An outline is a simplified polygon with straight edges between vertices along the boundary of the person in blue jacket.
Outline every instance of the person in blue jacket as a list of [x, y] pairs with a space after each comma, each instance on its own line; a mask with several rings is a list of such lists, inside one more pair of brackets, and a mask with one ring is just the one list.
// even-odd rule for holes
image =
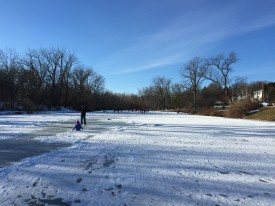
[[73, 129], [72, 128], [72, 132], [75, 128], [77, 131], [83, 130], [83, 128], [78, 120], [77, 121], [77, 122]]

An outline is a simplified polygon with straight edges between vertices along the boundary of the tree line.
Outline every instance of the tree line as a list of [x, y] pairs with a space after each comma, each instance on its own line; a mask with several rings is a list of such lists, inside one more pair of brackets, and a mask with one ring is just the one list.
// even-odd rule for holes
[[39, 49], [28, 49], [23, 55], [19, 55], [16, 51], [12, 49], [0, 50], [0, 110], [25, 110], [29, 112], [44, 110], [58, 110], [62, 107], [77, 109], [82, 105], [86, 105], [89, 111], [102, 110], [128, 109], [128, 110], [144, 108], [143, 103], [137, 95], [116, 94], [105, 89], [105, 80], [103, 76], [99, 74], [91, 67], [82, 64], [75, 54], [60, 48], [52, 48], [48, 49], [43, 48]]
[[104, 78], [95, 72], [92, 68], [81, 65], [78, 59], [74, 53], [70, 53], [61, 48], [53, 48], [49, 49], [28, 49], [23, 56], [19, 56], [15, 50], [7, 49], [6, 51], [0, 50], [0, 99], [3, 107], [10, 109], [14, 109], [20, 106], [30, 110], [41, 110], [44, 106], [48, 109], [55, 108], [59, 108], [62, 106], [69, 107], [77, 107], [80, 103], [84, 104], [96, 98], [104, 89]]
[[[233, 67], [238, 60], [237, 56], [233, 51], [227, 55], [221, 54], [207, 58], [195, 57], [186, 62], [180, 70], [180, 72], [182, 82], [174, 84], [170, 80], [165, 77], [155, 77], [152, 82], [151, 86], [143, 88], [139, 93], [139, 95], [146, 99], [147, 103], [151, 108], [158, 109], [192, 108], [195, 112], [202, 108], [206, 108], [213, 107], [216, 102], [221, 102], [224, 106], [233, 104], [237, 101], [251, 101], [253, 98], [253, 92], [262, 89], [266, 90], [265, 98], [263, 101], [271, 102], [275, 100], [275, 87], [269, 87], [265, 89], [266, 85], [271, 85], [266, 81], [247, 82], [245, 77], [232, 76], [234, 72]], [[204, 82], [208, 82], [208, 86], [202, 86]]]
[[[62, 107], [77, 109], [84, 104], [90, 111], [101, 110], [130, 110], [167, 109], [184, 108], [188, 107], [197, 109], [200, 107], [212, 107], [216, 101], [220, 101], [232, 103], [237, 98], [247, 98], [250, 93], [261, 88], [261, 82], [248, 83], [242, 78], [232, 79], [232, 66], [237, 60], [236, 54], [232, 52], [228, 56], [220, 55], [204, 59], [199, 57], [193, 58], [184, 65], [180, 72], [182, 79], [182, 83], [174, 83], [165, 77], [155, 77], [152, 81], [152, 85], [141, 89], [137, 95], [131, 94], [120, 94], [114, 93], [105, 89], [105, 80], [103, 76], [99, 74], [91, 67], [82, 64], [75, 54], [60, 48], [52, 48], [48, 49], [43, 48], [39, 49], [28, 49], [23, 55], [19, 55], [15, 50], [10, 49], [0, 50], [0, 110], [9, 110], [22, 109], [30, 112], [38, 110], [60, 109]], [[203, 81], [210, 81], [209, 85], [202, 87]]]

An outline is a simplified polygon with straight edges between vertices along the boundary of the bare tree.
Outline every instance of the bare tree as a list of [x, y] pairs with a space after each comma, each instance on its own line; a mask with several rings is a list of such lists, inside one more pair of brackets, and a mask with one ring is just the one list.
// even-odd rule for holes
[[183, 77], [184, 84], [188, 86], [192, 91], [193, 95], [193, 104], [196, 109], [197, 109], [198, 92], [201, 84], [204, 80], [204, 78], [206, 71], [205, 67], [204, 60], [199, 57], [195, 57], [185, 64], [181, 72], [181, 76]]
[[0, 96], [2, 100], [6, 100], [10, 103], [10, 107], [14, 109], [16, 99], [18, 92], [19, 86], [18, 81], [19, 83], [19, 73], [20, 75], [19, 66], [19, 57], [15, 50], [11, 49], [6, 49], [6, 51], [5, 52], [1, 50], [0, 51], [0, 69], [1, 75], [0, 77], [1, 81], [0, 86], [1, 84], [1, 89]]
[[157, 104], [155, 91], [153, 87], [154, 86], [148, 86], [150, 87], [141, 88], [143, 89], [139, 90], [139, 96], [141, 97], [142, 101], [149, 105], [148, 107], [150, 107], [152, 109], [158, 109], [158, 105]]
[[24, 102], [34, 106], [33, 108], [40, 108], [46, 105], [50, 108], [53, 106], [58, 108], [62, 106], [70, 106], [75, 107], [79, 101], [85, 101], [88, 103], [95, 104], [100, 105], [103, 102], [100, 100], [104, 91], [104, 78], [95, 72], [92, 68], [80, 65], [77, 58], [74, 53], [69, 53], [63, 49], [57, 48], [46, 49], [42, 48], [38, 50], [30, 49], [26, 51], [25, 55], [20, 58], [14, 50], [8, 50], [4, 51], [0, 50], [0, 102], [3, 102], [0, 107], [7, 105], [12, 109], [16, 107], [15, 102], [21, 109]]
[[67, 90], [65, 89], [65, 84], [69, 84], [67, 79], [71, 69], [77, 62], [77, 59], [74, 54], [68, 54], [65, 50], [61, 49], [56, 49], [52, 48], [54, 49], [41, 49], [39, 53], [40, 53], [39, 60], [42, 64], [43, 70], [46, 71], [46, 77], [45, 75], [47, 89], [49, 97], [50, 103], [49, 101], [49, 106], [61, 106], [62, 92]]
[[200, 99], [201, 97], [202, 101], [200, 101], [200, 106], [207, 107], [213, 107], [217, 101], [226, 102], [226, 98], [225, 95], [223, 95], [221, 90], [219, 86], [215, 83], [211, 83], [206, 87], [205, 87], [201, 90]]
[[44, 94], [48, 93], [46, 91], [46, 84], [47, 86], [46, 78], [48, 74], [48, 70], [46, 70], [45, 63], [44, 59], [43, 59], [39, 50], [29, 49], [25, 52], [25, 56], [21, 59], [20, 63], [20, 67], [25, 71], [24, 74], [23, 80], [24, 84], [23, 90], [22, 92], [29, 98], [34, 101], [38, 104], [43, 104], [46, 99], [49, 97]]
[[245, 100], [249, 99], [251, 95], [249, 92], [249, 85], [246, 80], [246, 78], [238, 77], [235, 80], [235, 81], [233, 85], [232, 84], [233, 94], [236, 98], [236, 99], [240, 99]]
[[83, 103], [88, 101], [93, 97], [91, 96], [95, 97], [93, 100], [93, 105], [97, 99], [99, 94], [104, 92], [104, 87], [105, 81], [103, 77], [95, 72], [91, 67], [87, 67], [83, 65], [79, 65], [79, 66], [75, 68], [72, 74], [72, 87], [74, 91], [75, 99], [77, 98], [80, 104], [81, 101]]
[[204, 77], [209, 80], [210, 80], [218, 85], [221, 89], [228, 99], [230, 103], [233, 103], [233, 94], [230, 87], [232, 83], [230, 78], [232, 77], [230, 76], [233, 71], [232, 66], [232, 64], [236, 63], [237, 59], [236, 53], [232, 52], [226, 57], [223, 54], [207, 59], [205, 65], [207, 69]]
[[105, 81], [104, 77], [100, 75], [95, 72], [92, 72], [92, 73], [89, 79], [88, 84], [91, 92], [96, 95], [103, 92], [104, 90]]
[[93, 70], [92, 69], [88, 69], [84, 66], [83, 65], [75, 68], [72, 74], [72, 80], [73, 95], [74, 97], [72, 98], [76, 100], [80, 103], [84, 101], [87, 99], [90, 91], [89, 88], [89, 79], [92, 74], [93, 74]]
[[78, 62], [78, 60], [74, 53], [67, 53], [63, 50], [58, 49], [60, 50], [56, 51], [59, 53], [57, 60], [58, 66], [60, 71], [59, 86], [59, 93], [62, 98], [60, 104], [60, 105], [63, 104], [66, 106], [68, 104], [69, 90], [69, 85], [70, 81], [71, 71], [73, 68]]
[[90, 101], [90, 106], [94, 109], [100, 109], [102, 106], [102, 102], [100, 98], [101, 95], [104, 91], [105, 80], [104, 77], [98, 74], [92, 69], [91, 70], [92, 72], [89, 78], [88, 79], [88, 84], [89, 92], [90, 96], [88, 101]]
[[183, 97], [184, 92], [184, 88], [182, 84], [178, 83], [179, 84], [173, 84], [172, 87], [171, 92], [172, 90], [172, 99], [171, 97], [173, 108], [182, 108], [184, 104], [184, 95]]
[[164, 77], [155, 77], [153, 80], [153, 86], [156, 99], [155, 99], [158, 103], [158, 107], [161, 109], [166, 109], [170, 108], [171, 104], [171, 80]]

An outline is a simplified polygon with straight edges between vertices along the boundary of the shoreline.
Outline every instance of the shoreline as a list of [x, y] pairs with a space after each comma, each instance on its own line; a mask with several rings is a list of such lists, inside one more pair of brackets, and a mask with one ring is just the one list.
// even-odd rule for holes
[[42, 130], [35, 131], [25, 134], [23, 134], [15, 138], [7, 139], [0, 140], [0, 168], [3, 168], [12, 164], [20, 161], [26, 158], [37, 156], [39, 155], [66, 147], [71, 146], [71, 144], [67, 143], [49, 143], [40, 141], [35, 139], [35, 137], [40, 136], [53, 136], [57, 134], [65, 131], [69, 126], [62, 127], [62, 125], [70, 123], [68, 122], [50, 124], [45, 127], [44, 125]]

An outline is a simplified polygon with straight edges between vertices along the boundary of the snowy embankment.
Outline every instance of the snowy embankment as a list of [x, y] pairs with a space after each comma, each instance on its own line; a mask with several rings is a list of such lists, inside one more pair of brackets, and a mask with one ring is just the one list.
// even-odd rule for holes
[[[70, 142], [72, 146], [38, 156], [26, 159], [13, 165], [0, 169], [0, 205], [121, 205], [125, 206], [137, 205], [272, 205], [275, 201], [275, 122], [267, 122], [231, 119], [190, 115], [178, 115], [174, 113], [150, 113], [144, 114], [124, 113], [120, 114], [106, 113], [88, 113], [88, 125], [80, 132], [73, 132], [69, 130], [54, 136], [37, 136], [37, 140], [51, 142], [59, 141]], [[9, 137], [14, 136], [19, 132], [28, 132], [33, 129], [30, 125], [43, 125], [46, 121], [67, 121], [78, 117], [67, 114], [57, 114], [56, 116], [46, 115], [16, 116], [17, 123], [12, 123], [13, 116], [0, 116], [1, 136]]]

